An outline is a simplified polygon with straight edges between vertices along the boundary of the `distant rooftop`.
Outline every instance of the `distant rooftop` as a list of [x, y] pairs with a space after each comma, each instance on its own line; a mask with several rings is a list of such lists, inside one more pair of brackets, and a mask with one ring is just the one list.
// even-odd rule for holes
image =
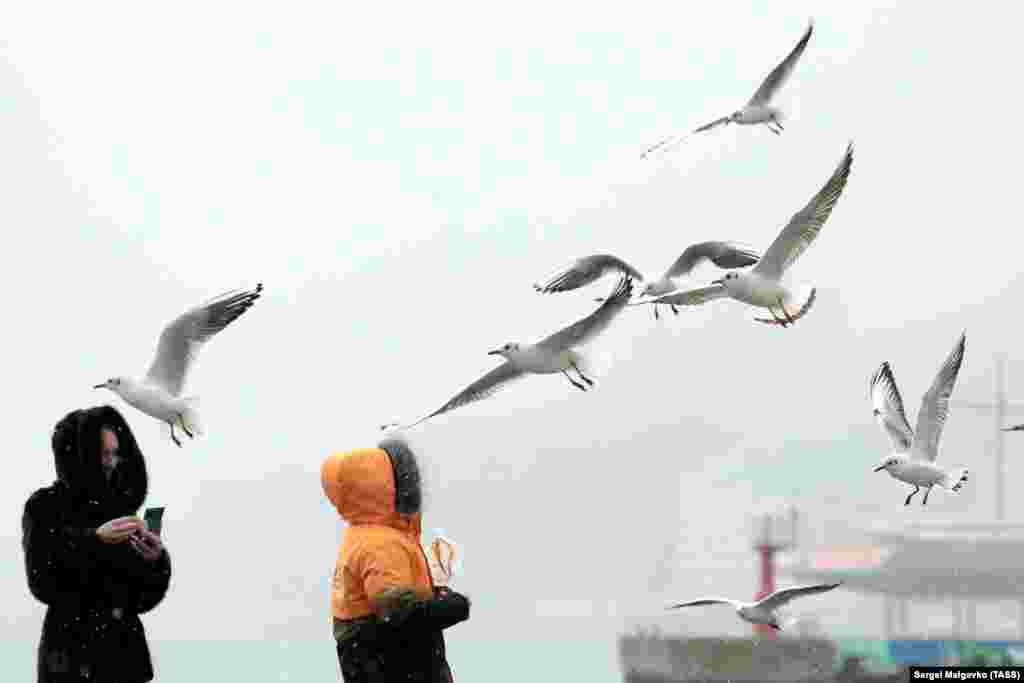
[[819, 546], [781, 559], [780, 571], [796, 578], [819, 581], [843, 580], [844, 588], [901, 597], [945, 597], [1005, 599], [1024, 597], [1024, 523], [955, 523], [935, 521], [910, 525], [877, 524], [866, 532], [874, 539], [866, 543]]

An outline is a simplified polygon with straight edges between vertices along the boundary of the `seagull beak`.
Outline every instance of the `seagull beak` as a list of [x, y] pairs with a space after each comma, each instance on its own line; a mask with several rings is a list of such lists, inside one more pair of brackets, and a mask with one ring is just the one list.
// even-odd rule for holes
[[104, 388], [106, 387], [106, 383], [102, 383], [93, 386], [94, 389]]
[[724, 284], [724, 280], [722, 279], [712, 280], [711, 284]]
[[877, 472], [876, 473], [885, 469], [885, 465], [881, 465], [873, 469], [873, 472]]
[[487, 355], [501, 355], [501, 351], [499, 350], [494, 350], [487, 352]]

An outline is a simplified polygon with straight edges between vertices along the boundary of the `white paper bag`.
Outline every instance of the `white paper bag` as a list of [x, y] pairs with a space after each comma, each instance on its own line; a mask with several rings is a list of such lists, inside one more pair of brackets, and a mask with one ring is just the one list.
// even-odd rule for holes
[[429, 546], [425, 547], [427, 557], [433, 581], [436, 586], [446, 586], [450, 584], [452, 577], [459, 573], [459, 566], [461, 558], [460, 548], [449, 538], [443, 534], [442, 530], [434, 530], [435, 535]]

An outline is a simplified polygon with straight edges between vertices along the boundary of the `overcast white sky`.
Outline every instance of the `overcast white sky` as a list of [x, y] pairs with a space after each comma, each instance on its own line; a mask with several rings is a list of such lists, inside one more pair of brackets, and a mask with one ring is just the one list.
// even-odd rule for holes
[[[495, 365], [485, 352], [506, 341], [535, 339], [589, 312], [613, 280], [566, 295], [538, 296], [530, 284], [580, 255], [608, 249], [650, 272], [662, 269], [690, 242], [716, 237], [765, 247], [831, 174], [850, 139], [857, 145], [849, 185], [818, 239], [793, 267], [793, 278], [819, 287], [815, 309], [786, 331], [751, 322], [752, 310], [725, 300], [655, 323], [647, 309], [629, 310], [596, 349], [613, 357], [586, 395], [557, 376], [537, 378], [417, 428], [412, 434], [430, 462], [429, 526], [441, 526], [466, 547], [464, 588], [475, 600], [474, 618], [453, 639], [494, 639], [523, 630], [560, 633], [583, 599], [608, 619], [571, 619], [575, 632], [599, 639], [654, 616], [665, 629], [740, 635], [748, 631], [727, 611], [662, 617], [663, 599], [698, 592], [751, 595], [757, 581], [746, 526], [752, 513], [786, 499], [798, 505], [818, 531], [925, 517], [975, 521], [992, 515], [991, 419], [954, 408], [944, 436], [941, 461], [976, 472], [961, 497], [936, 493], [925, 508], [903, 508], [904, 486], [869, 469], [889, 445], [871, 416], [867, 381], [881, 360], [891, 360], [913, 424], [920, 397], [963, 328], [968, 354], [953, 399], [990, 399], [993, 353], [1007, 352], [1010, 396], [1024, 367], [1020, 345], [1021, 237], [1014, 198], [1019, 190], [1017, 11], [1011, 4], [908, 4], [893, 10], [846, 2], [658, 3], [378, 6], [288, 3], [176, 4], [165, 12], [145, 6], [34, 3], [0, 11], [0, 220], [5, 236], [5, 418], [9, 468], [1, 483], [0, 537], [7, 545], [0, 581], [8, 638], [36, 638], [44, 609], [27, 594], [19, 544], [23, 500], [54, 477], [48, 441], [53, 423], [69, 409], [117, 399], [89, 388], [111, 375], [144, 372], [162, 325], [187, 307], [228, 289], [264, 282], [265, 298], [202, 352], [191, 387], [202, 398], [209, 435], [180, 449], [161, 439], [157, 423], [125, 408], [151, 466], [151, 504], [166, 504], [165, 531], [176, 569], [171, 593], [145, 623], [154, 639], [328, 639], [327, 586], [342, 526], [320, 492], [319, 464], [330, 451], [374, 444], [380, 423], [418, 417]], [[732, 126], [690, 142], [666, 161], [640, 162], [639, 153], [656, 139], [736, 110], [798, 38], [812, 15], [816, 32], [779, 102], [791, 112], [784, 134]], [[878, 629], [877, 602], [839, 593], [810, 607], [827, 628]], [[666, 544], [679, 545], [670, 585], [652, 594], [649, 581]], [[1011, 440], [1007, 477], [1019, 476], [1019, 441]], [[705, 266], [692, 279], [704, 285], [716, 272]], [[1012, 498], [1008, 517], [1024, 511]]]

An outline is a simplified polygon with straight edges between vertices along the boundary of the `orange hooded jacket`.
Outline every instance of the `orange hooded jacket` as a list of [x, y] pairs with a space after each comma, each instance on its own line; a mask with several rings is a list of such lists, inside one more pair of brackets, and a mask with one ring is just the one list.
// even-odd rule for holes
[[364, 448], [330, 455], [321, 466], [321, 480], [323, 491], [349, 526], [345, 530], [337, 560], [332, 589], [331, 606], [334, 617], [343, 620], [355, 619], [376, 612], [371, 600], [391, 589], [412, 589], [420, 599], [430, 599], [434, 591], [427, 559], [420, 544], [422, 512], [404, 515], [397, 512], [395, 471], [388, 453], [380, 448]]

